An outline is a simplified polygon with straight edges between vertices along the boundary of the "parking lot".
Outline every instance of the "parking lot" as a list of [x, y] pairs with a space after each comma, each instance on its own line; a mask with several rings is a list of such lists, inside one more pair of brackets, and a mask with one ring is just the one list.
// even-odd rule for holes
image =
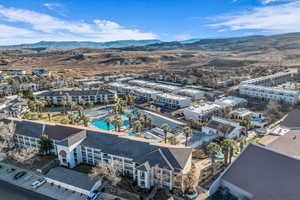
[[[31, 184], [39, 179], [43, 178], [43, 177], [27, 170], [22, 169], [6, 164], [0, 162], [0, 180], [2, 180], [29, 190], [57, 199], [62, 200], [60, 199], [67, 200], [85, 200], [86, 196], [79, 193], [73, 191], [67, 190], [61, 187], [47, 183], [47, 182], [35, 189], [31, 186]], [[103, 200], [101, 199], [110, 200], [116, 200], [114, 199], [127, 200], [125, 199], [116, 197], [116, 196], [104, 193], [101, 193], [97, 199], [98, 200]], [[17, 173], [22, 171], [26, 171], [26, 174], [18, 179], [14, 179], [14, 177]], [[15, 171], [7, 172], [14, 167]]]
[[[1, 165], [0, 172], [0, 179], [27, 189], [49, 196], [56, 199], [73, 200], [83, 200], [87, 197], [83, 195], [82, 196], [78, 193], [72, 191], [68, 191], [62, 188], [56, 187], [58, 186], [53, 186], [48, 183], [46, 183], [42, 185], [36, 189], [33, 189], [31, 185], [34, 181], [35, 181], [42, 177], [38, 175], [28, 171], [26, 171], [27, 173], [19, 179], [15, 180], [14, 176], [19, 172], [24, 170], [16, 167], [12, 167], [8, 165], [1, 163], [0, 164]], [[12, 168], [15, 168], [16, 170], [12, 172], [9, 173], [7, 170]]]

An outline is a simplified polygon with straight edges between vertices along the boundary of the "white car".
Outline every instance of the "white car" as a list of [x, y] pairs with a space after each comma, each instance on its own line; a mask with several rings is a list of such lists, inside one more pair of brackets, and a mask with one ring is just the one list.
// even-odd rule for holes
[[42, 178], [40, 179], [39, 179], [33, 182], [31, 185], [33, 188], [37, 188], [44, 184], [46, 181], [46, 180]]

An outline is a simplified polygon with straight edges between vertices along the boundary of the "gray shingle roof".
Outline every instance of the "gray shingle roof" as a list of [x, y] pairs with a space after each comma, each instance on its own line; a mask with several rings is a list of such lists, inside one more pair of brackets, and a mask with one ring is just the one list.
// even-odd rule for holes
[[289, 155], [299, 157], [300, 159], [300, 130], [293, 130], [286, 133], [286, 134], [282, 136], [278, 136], [276, 140], [267, 145], [270, 148], [280, 152], [285, 153]]
[[293, 158], [281, 153], [276, 152], [265, 147], [263, 147], [258, 145], [250, 144], [247, 147], [222, 176], [221, 181], [223, 180], [253, 195], [253, 199], [258, 200], [298, 200], [300, 195], [300, 160]]
[[[83, 146], [100, 149], [104, 153], [130, 158], [139, 164], [144, 164], [147, 160], [151, 166], [159, 165], [164, 168], [182, 170], [185, 166], [192, 152], [192, 148], [180, 148], [160, 146], [153, 145], [147, 142], [134, 140], [120, 137], [116, 135], [104, 133], [97, 131], [86, 130], [84, 135], [78, 134], [84, 130], [82, 129], [59, 125], [49, 125], [45, 125], [44, 133], [48, 134], [50, 138], [61, 142], [57, 144], [65, 146], [69, 146], [74, 143], [68, 139], [79, 135], [79, 140], [86, 138], [80, 143]], [[43, 132], [43, 124], [36, 122], [15, 120], [17, 134], [39, 138]], [[11, 120], [0, 119], [7, 123]], [[78, 141], [77, 136], [75, 141]]]
[[300, 129], [300, 110], [296, 109], [288, 113], [287, 117], [285, 118], [281, 124], [283, 126], [293, 129]]
[[58, 168], [52, 168], [46, 175], [46, 177], [60, 182], [64, 183], [80, 188], [90, 191], [93, 187], [97, 181], [98, 180], [93, 179], [86, 174], [85, 173], [81, 173], [76, 171], [61, 167], [56, 167]]

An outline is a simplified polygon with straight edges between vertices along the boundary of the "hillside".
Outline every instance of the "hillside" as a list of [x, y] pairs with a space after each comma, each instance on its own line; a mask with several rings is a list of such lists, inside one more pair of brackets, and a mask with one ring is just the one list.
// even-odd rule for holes
[[[300, 66], [300, 33], [291, 33], [271, 36], [252, 36], [231, 38], [209, 39], [196, 40], [191, 42], [174, 42], [146, 41], [152, 43], [144, 46], [145, 41], [135, 41], [136, 46], [130, 41], [130, 46], [116, 47], [114, 46], [121, 41], [113, 42], [106, 44], [110, 48], [89, 48], [63, 49], [56, 46], [52, 48], [48, 48], [41, 46], [36, 46], [24, 49], [10, 49], [0, 50], [0, 68], [22, 68], [29, 70], [40, 68], [45, 68], [62, 72], [74, 73], [78, 75], [91, 76], [97, 74], [120, 72], [144, 72], [148, 71], [178, 69], [198, 68], [212, 66], [220, 68], [261, 67]], [[123, 40], [121, 44], [127, 44]]]

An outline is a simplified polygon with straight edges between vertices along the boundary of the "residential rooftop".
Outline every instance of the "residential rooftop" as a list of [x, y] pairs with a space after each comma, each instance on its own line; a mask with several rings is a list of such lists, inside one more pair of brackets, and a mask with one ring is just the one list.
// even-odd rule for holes
[[299, 182], [300, 178], [300, 160], [289, 156], [285, 154], [277, 152], [268, 148], [253, 144], [249, 144], [244, 150], [236, 159], [225, 171], [220, 178], [220, 182], [228, 183], [241, 191], [249, 194], [251, 199], [260, 200], [298, 200], [300, 195], [300, 186]]
[[[135, 140], [128, 137], [122, 137], [118, 135], [105, 132], [88, 129], [81, 127], [79, 128], [56, 124], [48, 124], [25, 120], [21, 120], [1, 119], [0, 122], [9, 123], [13, 121], [16, 125], [16, 134], [21, 135], [38, 138], [43, 134], [49, 135], [49, 138], [56, 141], [60, 144], [64, 145], [72, 144], [72, 141], [77, 141], [83, 139], [81, 143], [82, 146], [86, 147], [99, 149], [105, 153], [128, 158], [139, 164], [143, 164], [146, 160], [153, 166], [157, 165], [162, 168], [175, 169], [182, 170], [190, 158], [192, 150], [191, 148], [171, 146], [160, 145], [139, 140]], [[164, 154], [159, 158], [154, 156], [155, 152], [159, 152], [159, 155]], [[166, 159], [169, 162], [165, 162]]]

